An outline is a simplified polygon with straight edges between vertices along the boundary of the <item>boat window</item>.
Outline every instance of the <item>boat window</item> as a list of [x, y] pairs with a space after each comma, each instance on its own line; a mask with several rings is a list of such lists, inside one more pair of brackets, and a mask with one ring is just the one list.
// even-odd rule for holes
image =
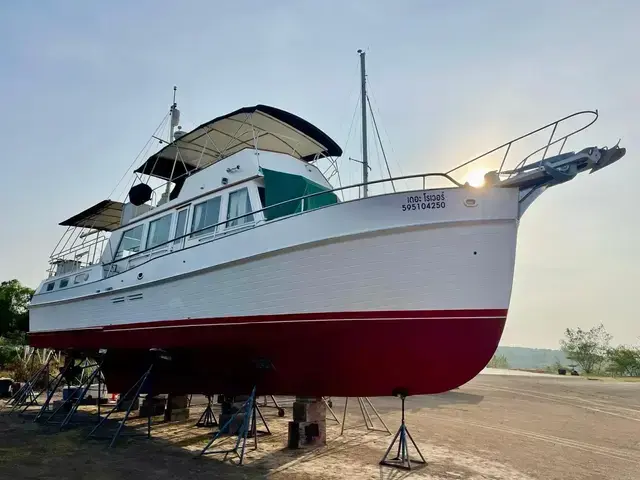
[[55, 285], [55, 282], [51, 282], [46, 285], [46, 291], [48, 292], [53, 290]]
[[221, 197], [215, 197], [196, 205], [195, 204], [191, 230], [193, 232], [190, 237], [197, 237], [209, 233], [213, 233], [217, 229], [213, 225], [217, 224], [219, 220]]
[[115, 258], [118, 259], [123, 258], [136, 253], [140, 251], [141, 241], [144, 227], [143, 223], [124, 232], [118, 247]]
[[261, 208], [265, 208], [266, 204], [265, 195], [265, 187], [263, 187], [259, 186], [258, 188], [259, 196], [261, 204]]
[[85, 281], [88, 280], [89, 277], [89, 273], [84, 273], [82, 274], [76, 275], [74, 280], [74, 284], [77, 284]]
[[252, 214], [239, 218], [235, 218], [251, 212], [251, 204], [248, 190], [247, 188], [243, 188], [230, 193], [229, 195], [227, 219], [234, 219], [227, 222], [226, 226], [231, 227], [253, 222], [253, 216]]
[[69, 279], [67, 278], [60, 280], [60, 284], [59, 287], [62, 288], [67, 287], [69, 282]]
[[179, 239], [174, 242], [174, 245], [177, 245], [183, 240], [178, 237], [182, 237], [186, 233], [185, 231], [188, 212], [188, 208], [178, 211], [178, 215], [176, 224], [176, 228], [174, 238]]
[[146, 248], [149, 249], [155, 247], [168, 241], [170, 236], [170, 231], [172, 218], [172, 214], [168, 214], [149, 223], [149, 229], [147, 237]]

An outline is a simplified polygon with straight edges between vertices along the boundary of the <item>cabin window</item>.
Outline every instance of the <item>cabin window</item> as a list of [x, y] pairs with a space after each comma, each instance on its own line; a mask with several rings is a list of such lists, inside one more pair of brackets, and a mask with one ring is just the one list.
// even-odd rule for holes
[[123, 258], [136, 253], [140, 251], [141, 241], [143, 233], [144, 225], [139, 225], [124, 232], [118, 247], [115, 258], [118, 259]]
[[261, 204], [261, 208], [265, 208], [266, 204], [265, 193], [265, 187], [263, 187], [259, 186], [258, 189], [259, 196]]
[[60, 283], [59, 288], [64, 288], [68, 286], [69, 280], [70, 279], [67, 278], [60, 280]]
[[55, 282], [51, 282], [46, 285], [46, 291], [48, 292], [53, 290], [55, 285]]
[[174, 243], [174, 245], [179, 245], [183, 240], [181, 237], [187, 232], [185, 232], [188, 213], [188, 207], [178, 212], [176, 224], [176, 228], [174, 238], [178, 239]]
[[172, 214], [168, 214], [154, 221], [150, 222], [147, 238], [146, 248], [149, 249], [169, 241], [172, 217]]
[[77, 284], [85, 281], [88, 280], [89, 277], [89, 273], [84, 273], [82, 274], [76, 275], [74, 280], [74, 284]]
[[246, 188], [242, 188], [229, 194], [228, 208], [227, 215], [227, 219], [234, 219], [227, 222], [227, 227], [231, 227], [253, 222], [253, 213], [240, 218], [235, 218], [252, 212], [248, 189]]
[[216, 228], [215, 226], [219, 221], [221, 197], [215, 197], [196, 205], [195, 204], [191, 231], [193, 232], [190, 237], [195, 237], [215, 232]]

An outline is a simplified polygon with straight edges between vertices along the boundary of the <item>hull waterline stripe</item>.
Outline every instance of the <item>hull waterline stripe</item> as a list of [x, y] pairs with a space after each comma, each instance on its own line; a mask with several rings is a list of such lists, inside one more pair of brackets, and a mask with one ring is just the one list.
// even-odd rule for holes
[[174, 328], [201, 327], [232, 326], [251, 325], [274, 324], [301, 323], [336, 322], [361, 321], [377, 321], [428, 320], [449, 320], [453, 319], [460, 320], [491, 319], [506, 319], [506, 317], [494, 316], [486, 317], [431, 317], [427, 318], [423, 317], [381, 318], [321, 319], [293, 320], [281, 320], [254, 322], [213, 323], [200, 324], [174, 325], [167, 325], [140, 327], [109, 329], [105, 329], [104, 332], [114, 332], [140, 330], [148, 330]]
[[506, 320], [506, 315], [491, 315], [489, 316], [477, 316], [455, 317], [450, 316], [438, 317], [402, 317], [344, 318], [306, 319], [282, 320], [248, 321], [243, 322], [187, 323], [188, 322], [167, 325], [162, 321], [158, 321], [159, 325], [148, 325], [137, 327], [132, 325], [122, 326], [116, 325], [92, 327], [73, 329], [41, 331], [39, 332], [31, 332], [28, 334], [32, 336], [45, 335], [54, 335], [60, 333], [65, 333], [89, 331], [100, 331], [106, 333], [112, 333], [129, 331], [148, 330], [154, 330], [174, 328], [205, 327], [238, 326], [272, 324], [307, 323], [332, 322], [365, 321], [403, 321], [426, 320], [476, 320], [491, 319]]

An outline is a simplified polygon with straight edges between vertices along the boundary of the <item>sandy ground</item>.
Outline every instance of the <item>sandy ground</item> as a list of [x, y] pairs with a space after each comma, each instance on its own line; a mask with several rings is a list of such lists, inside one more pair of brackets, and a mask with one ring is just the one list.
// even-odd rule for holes
[[[429, 465], [410, 473], [379, 466], [378, 462], [392, 439], [385, 433], [366, 430], [355, 399], [350, 400], [345, 433], [339, 437], [340, 426], [328, 420], [328, 445], [319, 449], [291, 451], [286, 448], [287, 418], [278, 418], [274, 409], [263, 409], [273, 435], [259, 438], [258, 450], [248, 449], [243, 467], [222, 463], [219, 456], [193, 458], [210, 437], [209, 431], [192, 427], [202, 407], [193, 407], [190, 421], [154, 425], [152, 441], [141, 438], [125, 438], [113, 449], [108, 449], [106, 440], [86, 440], [87, 428], [76, 428], [59, 433], [57, 427], [36, 425], [26, 418], [0, 414], [0, 479], [63, 479], [188, 478], [192, 479], [209, 478], [247, 479], [254, 478], [330, 479], [336, 478], [393, 479], [409, 477], [431, 479], [564, 479], [638, 479], [640, 470], [640, 383], [609, 382], [572, 378], [501, 375], [480, 375], [467, 385], [446, 394], [407, 398], [407, 425]], [[399, 424], [399, 400], [392, 398], [371, 399], [394, 434]], [[334, 399], [334, 407], [340, 419], [345, 400]]]

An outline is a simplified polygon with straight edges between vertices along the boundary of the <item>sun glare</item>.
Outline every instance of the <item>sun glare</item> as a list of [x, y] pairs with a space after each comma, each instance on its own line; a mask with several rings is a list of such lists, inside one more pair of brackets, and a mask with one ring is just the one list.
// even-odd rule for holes
[[478, 169], [470, 172], [467, 176], [465, 181], [469, 183], [473, 187], [477, 188], [482, 187], [485, 183], [484, 176], [487, 170], [482, 169]]

